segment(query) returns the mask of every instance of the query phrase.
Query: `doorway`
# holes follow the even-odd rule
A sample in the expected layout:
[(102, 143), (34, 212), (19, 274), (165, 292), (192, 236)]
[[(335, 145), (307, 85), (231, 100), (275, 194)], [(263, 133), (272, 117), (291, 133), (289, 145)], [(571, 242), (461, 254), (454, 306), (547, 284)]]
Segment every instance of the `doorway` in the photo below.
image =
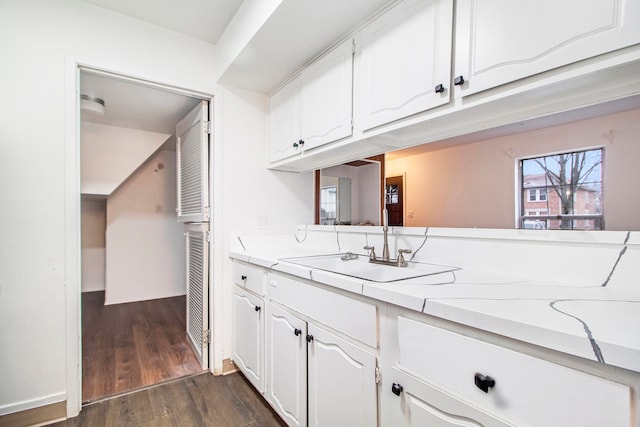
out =
[[(202, 98), (176, 92), (170, 89), (93, 70), (80, 69), (81, 231), (81, 274), (82, 401), (86, 403), (186, 375), (202, 372), (202, 368), (186, 339), (185, 254), (184, 225), (176, 222), (176, 149), (175, 126)], [(102, 232), (102, 257), (87, 258), (86, 234)], [(96, 206), (102, 205), (103, 229), (87, 229), (84, 224), (95, 216)], [(93, 213), (87, 213), (85, 206), (93, 206)], [(95, 105), (82, 105), (93, 100)], [(102, 276), (95, 273), (102, 268)]]
[(391, 177), (387, 177), (385, 181), (385, 207), (388, 212), (388, 226), (403, 226), (404, 213), (403, 204), (404, 206), (403, 199), (404, 194), (403, 190), (404, 178), (403, 176), (395, 176)]

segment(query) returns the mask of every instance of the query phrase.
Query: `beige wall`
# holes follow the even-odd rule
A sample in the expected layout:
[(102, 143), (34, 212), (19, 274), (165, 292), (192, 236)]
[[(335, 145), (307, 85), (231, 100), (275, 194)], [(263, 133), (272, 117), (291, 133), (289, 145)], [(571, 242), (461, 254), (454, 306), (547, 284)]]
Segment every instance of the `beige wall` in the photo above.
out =
[[(640, 167), (640, 109), (630, 111), (458, 146), (386, 161), (386, 176), (406, 174), (405, 191), (405, 226), (513, 228), (516, 222), (516, 202), (517, 163), (520, 158), (589, 147), (605, 147), (603, 205), (606, 230), (640, 230)], [(407, 218), (408, 211), (413, 211), (413, 218)]]
[(185, 295), (185, 259), (184, 226), (176, 220), (176, 151), (162, 150), (153, 156), (121, 185), (107, 200), (106, 253), (106, 272), (105, 305)]

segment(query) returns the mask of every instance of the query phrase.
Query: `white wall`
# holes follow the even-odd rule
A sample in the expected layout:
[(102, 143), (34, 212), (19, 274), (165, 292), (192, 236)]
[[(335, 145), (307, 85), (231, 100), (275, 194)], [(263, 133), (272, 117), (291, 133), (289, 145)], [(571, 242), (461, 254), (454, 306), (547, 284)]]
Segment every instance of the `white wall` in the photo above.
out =
[[(68, 361), (75, 359), (78, 349), (67, 343), (78, 342), (73, 325), (79, 322), (79, 272), (65, 270), (80, 253), (80, 239), (67, 241), (68, 231), (75, 226), (79, 230), (79, 194), (67, 193), (66, 188), (73, 188), (74, 180), (65, 174), (76, 167), (66, 142), (74, 140), (74, 111), (66, 111), (67, 101), (75, 96), (74, 78), (68, 71), (74, 61), (97, 65), (126, 74), (207, 93), (215, 93), (216, 87), (211, 75), (214, 63), (213, 47), (203, 42), (75, 0), (6, 0), (0, 2), (0, 55), (3, 59), (0, 71), (0, 191), (3, 209), (0, 214), (0, 376), (0, 415), (59, 401), (79, 402), (79, 383), (74, 377), (77, 366), (68, 369)], [(77, 224), (66, 227), (66, 218), (78, 216)]]
[(172, 135), (134, 129), (111, 126), (83, 121), (81, 125), (81, 190), (82, 194), (109, 195)]
[(380, 203), (380, 167), (379, 163), (371, 163), (373, 164), (358, 167), (358, 194), (357, 194), (359, 210), (359, 216), (358, 223), (362, 223), (368, 221), (375, 225), (379, 225), (381, 208)]
[(225, 86), (222, 96), (222, 134), (224, 163), (222, 172), (223, 188), (220, 192), (223, 222), (216, 225), (222, 232), (221, 242), (217, 242), (218, 247), (222, 246), (224, 263), (223, 268), (224, 298), (222, 303), (225, 329), (226, 330), (222, 357), (227, 358), (232, 355), (231, 328), (231, 314), (233, 282), (231, 276), (231, 262), (229, 258), (229, 245), (231, 236), (244, 233), (251, 234), (267, 234), (290, 233), (295, 230), (295, 224), (313, 223), (313, 173), (303, 174), (266, 170), (267, 153), (265, 139), (267, 122), (266, 113), (268, 107), (267, 96), (253, 92)]
[(106, 219), (106, 199), (98, 199), (83, 197), (81, 204), (81, 259), (82, 265), (81, 286), (82, 292), (103, 291), (105, 288), (105, 241)]
[[(223, 316), (218, 328), (224, 336), (223, 357), (230, 356), (231, 326), (229, 309), (231, 300), (230, 262), (228, 258), (228, 238), (232, 234), (291, 232), (296, 224), (312, 222), (312, 176), (269, 171), (265, 169), (266, 98), (262, 95), (220, 89), (217, 85), (215, 48), (207, 43), (75, 0), (0, 0), (0, 55), (7, 59), (0, 68), (0, 192), (4, 205), (17, 208), (0, 210), (0, 379), (11, 387), (0, 387), (0, 415), (68, 399), (69, 414), (79, 410), (78, 353), (80, 278), (74, 264), (79, 263), (80, 234), (75, 242), (73, 229), (80, 227), (79, 178), (79, 158), (74, 158), (76, 111), (71, 106), (76, 98), (75, 62), (154, 82), (216, 96), (215, 127), (218, 135), (216, 185), (220, 190), (214, 201), (216, 244), (216, 286), (224, 286)], [(260, 25), (258, 21), (243, 37), (229, 37), (238, 49)], [(247, 4), (247, 9), (264, 7), (268, 2), (254, 1)], [(225, 62), (234, 50), (225, 48)], [(279, 1), (269, 3), (267, 9), (273, 10)], [(77, 195), (69, 191), (77, 186)]]
[[(634, 184), (640, 181), (640, 169), (637, 164), (640, 154), (638, 139), (640, 132), (640, 109), (625, 112), (463, 145), (387, 161), (385, 175), (392, 176), (406, 173), (405, 192), (405, 226), (514, 228), (516, 215), (516, 170), (518, 159), (562, 151), (601, 146), (605, 147), (603, 209), (606, 230), (640, 230), (640, 186)], [(414, 218), (406, 218), (408, 209), (414, 211)]]
[(105, 305), (169, 297), (185, 294), (185, 257), (184, 226), (176, 221), (176, 160), (174, 151), (163, 150), (154, 155), (119, 188), (107, 200)]

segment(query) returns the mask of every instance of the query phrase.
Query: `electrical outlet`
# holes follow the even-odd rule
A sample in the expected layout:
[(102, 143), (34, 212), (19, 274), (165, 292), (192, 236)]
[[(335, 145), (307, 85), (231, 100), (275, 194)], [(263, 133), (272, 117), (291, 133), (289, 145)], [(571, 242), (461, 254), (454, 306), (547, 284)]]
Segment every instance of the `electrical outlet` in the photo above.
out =
[(414, 218), (414, 211), (412, 210), (408, 210), (407, 213), (407, 218)]

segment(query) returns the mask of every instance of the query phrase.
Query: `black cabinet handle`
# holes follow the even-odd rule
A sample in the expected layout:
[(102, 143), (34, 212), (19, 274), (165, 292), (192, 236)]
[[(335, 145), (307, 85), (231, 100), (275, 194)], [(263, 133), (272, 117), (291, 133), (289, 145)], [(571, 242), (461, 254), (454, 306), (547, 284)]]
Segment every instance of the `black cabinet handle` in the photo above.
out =
[(247, 280), (247, 276), (245, 275), (241, 275), (241, 279), (242, 281), (246, 281)]
[(299, 145), (298, 142), (294, 142), (293, 144), (293, 148), (298, 148)]
[(442, 93), (446, 90), (445, 89), (444, 85), (440, 84), (437, 84), (434, 89), (435, 93)]
[(393, 393), (397, 396), (398, 396), (402, 393), (403, 389), (403, 386), (397, 383), (393, 383), (391, 389)]
[(311, 335), (306, 335), (306, 339), (307, 343), (311, 343), (309, 342), (313, 341), (314, 337)]
[(296, 329), (298, 328), (294, 329), (294, 332), (295, 336), (300, 336), (302, 331), (300, 330), (302, 329)]
[(492, 377), (483, 375), (479, 373), (475, 373), (474, 380), (475, 384), (478, 388), (486, 393), (488, 393), (489, 389), (494, 387), (496, 383), (494, 379)]
[(301, 148), (304, 144), (305, 143), (304, 140), (300, 139), (298, 142), (298, 143)]
[(460, 76), (455, 77), (454, 81), (454, 85), (460, 86), (464, 84), (465, 82), (465, 80), (463, 76), (462, 75)]
[(261, 308), (260, 306), (255, 306), (255, 308), (254, 308), (256, 312), (258, 312), (262, 309)]

